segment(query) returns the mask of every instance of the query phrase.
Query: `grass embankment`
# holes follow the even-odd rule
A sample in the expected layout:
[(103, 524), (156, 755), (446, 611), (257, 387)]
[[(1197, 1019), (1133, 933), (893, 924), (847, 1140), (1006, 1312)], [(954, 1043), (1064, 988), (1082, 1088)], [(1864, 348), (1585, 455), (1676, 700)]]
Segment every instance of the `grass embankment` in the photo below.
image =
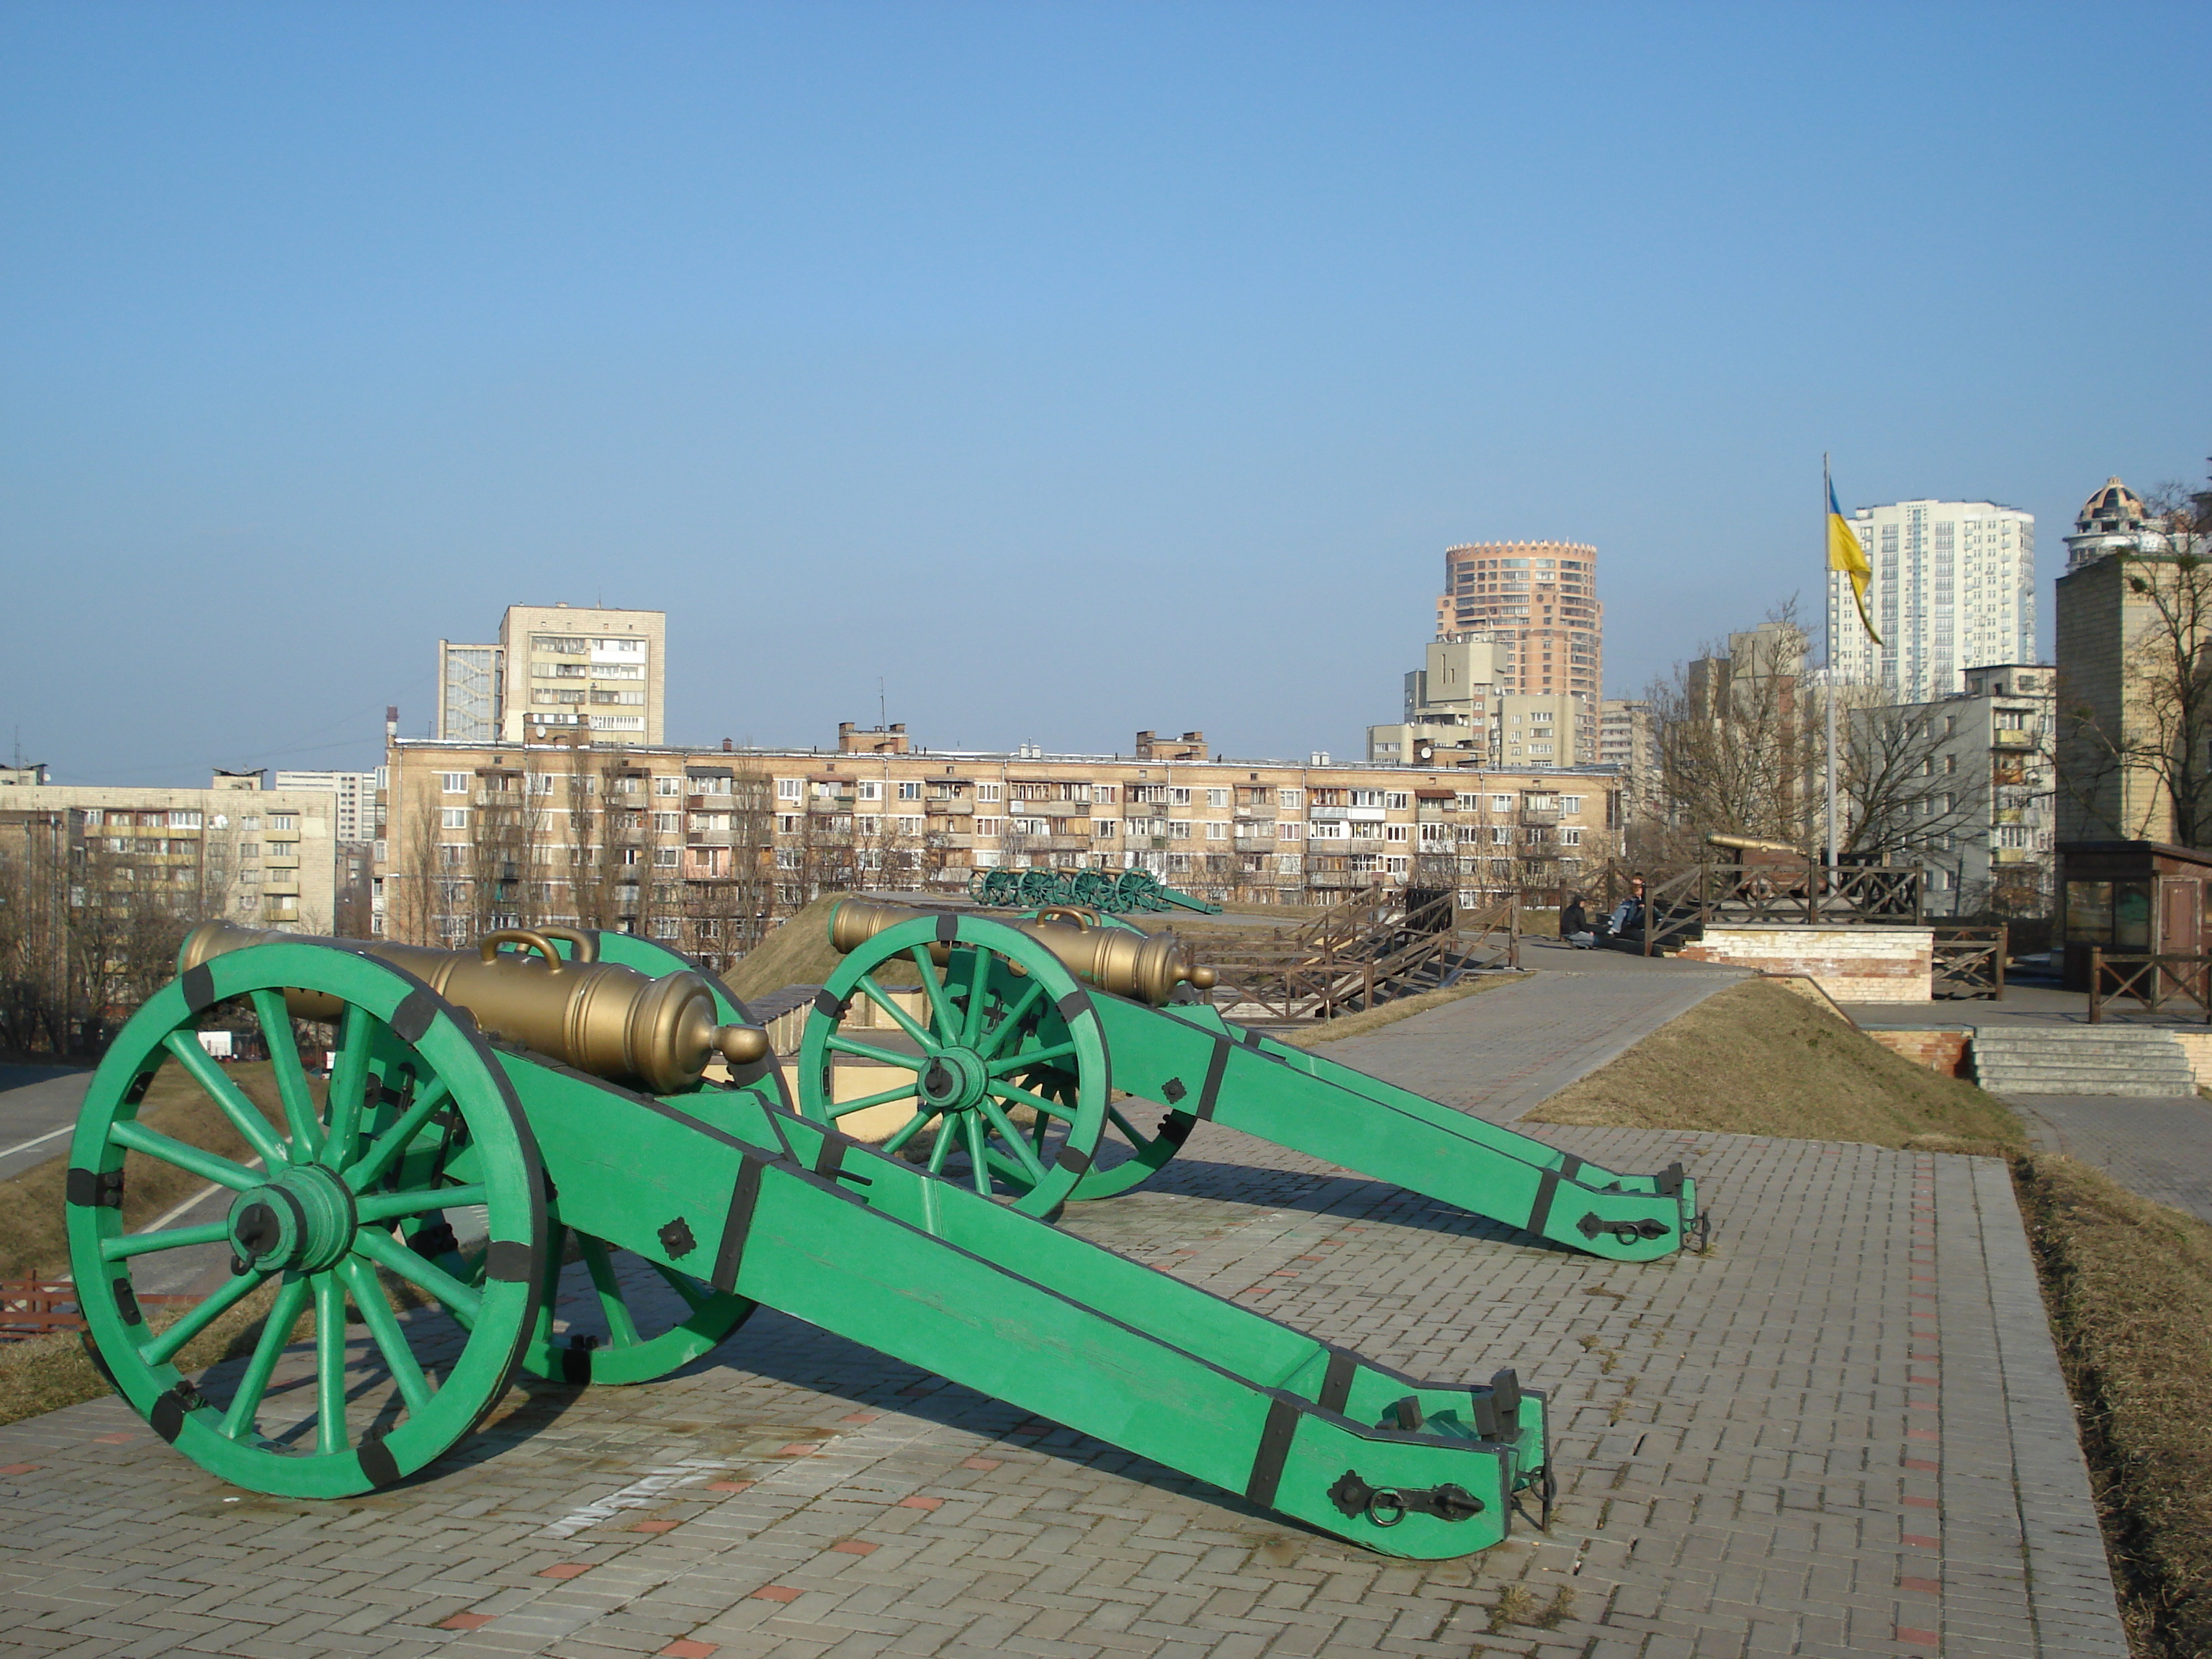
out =
[(2130, 1193), (2098, 1170), (2068, 1158), (2038, 1154), (2016, 1160), (2014, 1172), (2063, 1365), (2073, 1395), (2132, 1648), (2139, 1655), (2175, 1659), (2212, 1653), (2212, 1225)]
[(2018, 1119), (2002, 1101), (1969, 1083), (1935, 1073), (1885, 1048), (1819, 1004), (1775, 984), (1751, 979), (1718, 993), (1535, 1109), (1527, 1121), (1565, 1125), (1694, 1129), (1948, 1152), (2008, 1152), (2025, 1149), (2027, 1137)]

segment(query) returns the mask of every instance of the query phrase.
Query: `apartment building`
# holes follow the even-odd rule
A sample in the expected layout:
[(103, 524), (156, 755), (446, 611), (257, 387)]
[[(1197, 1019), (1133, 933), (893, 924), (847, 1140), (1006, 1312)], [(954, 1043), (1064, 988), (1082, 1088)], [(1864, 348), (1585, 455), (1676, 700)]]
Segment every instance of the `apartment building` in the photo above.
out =
[(2054, 900), (2057, 815), (2053, 748), (2057, 671), (2048, 664), (1984, 665), (1966, 671), (1965, 690), (1953, 696), (1921, 703), (1854, 711), (1854, 740), (1881, 756), (1893, 776), (1871, 779), (1880, 794), (1872, 808), (1883, 815), (1883, 848), (1893, 859), (1927, 868), (1929, 909), (1938, 915), (1989, 913), (2021, 916), (2048, 915)]
[(1626, 813), (1631, 819), (1642, 816), (1656, 801), (1659, 781), (1656, 722), (1650, 702), (1641, 700), (1607, 699), (1601, 704), (1597, 760), (1618, 769), (1621, 779)]
[(1594, 763), (1598, 758), (1598, 726), (1595, 705), (1577, 692), (1530, 693), (1520, 691), (1510, 665), (1511, 647), (1478, 636), (1433, 641), (1425, 647), (1424, 666), (1405, 676), (1404, 719), (1397, 724), (1368, 727), (1368, 762), (1372, 765), (1502, 767), (1537, 770)]
[(1288, 905), (1329, 904), (1378, 884), (1455, 887), (1469, 904), (1520, 890), (1550, 896), (1601, 865), (1617, 847), (1618, 779), (1604, 768), (1433, 769), (1243, 761), (1215, 757), (1195, 732), (1176, 746), (1155, 740), (1147, 756), (951, 752), (890, 744), (821, 750), (602, 747), (579, 741), (502, 746), (395, 738), (389, 750), (374, 867), (380, 926), (393, 937), (458, 944), (492, 927), (542, 923), (621, 928), (668, 940), (717, 967), (740, 954), (766, 927), (821, 892), (856, 888), (962, 893), (976, 870), (1004, 866), (1150, 869), (1171, 884), (1217, 900)]
[(332, 798), (324, 790), (263, 790), (258, 775), (219, 775), (204, 789), (40, 784), (14, 787), (0, 796), (0, 850), (58, 892), (66, 889), (68, 906), (79, 912), (187, 921), (227, 918), (252, 925), (327, 933), (333, 925), (337, 850)]
[(362, 842), (372, 839), (377, 774), (374, 771), (319, 771), (279, 770), (273, 773), (271, 787), (278, 792), (312, 791), (329, 793), (332, 798), (332, 818), (335, 839), (341, 844)]
[(1989, 501), (1915, 500), (1856, 508), (1849, 520), (1872, 566), (1866, 603), (1884, 643), (1878, 647), (1866, 635), (1845, 574), (1832, 571), (1828, 575), (1827, 624), (1832, 678), (1838, 684), (1877, 686), (1894, 703), (1928, 702), (1960, 692), (1966, 668), (2032, 660), (2037, 649), (2033, 515)]
[(1602, 606), (1596, 596), (1596, 549), (1588, 544), (1530, 542), (1461, 544), (1446, 550), (1444, 592), (1437, 601), (1436, 633), (1439, 639), (1480, 638), (1503, 646), (1504, 688), (1522, 695), (1578, 694), (1595, 709), (1601, 696)]
[(598, 743), (657, 745), (664, 742), (665, 617), (661, 611), (574, 607), (562, 604), (552, 606), (509, 606), (504, 614), (496, 643), (475, 645), (440, 640), (436, 732), (443, 741), (516, 744), (587, 732)]

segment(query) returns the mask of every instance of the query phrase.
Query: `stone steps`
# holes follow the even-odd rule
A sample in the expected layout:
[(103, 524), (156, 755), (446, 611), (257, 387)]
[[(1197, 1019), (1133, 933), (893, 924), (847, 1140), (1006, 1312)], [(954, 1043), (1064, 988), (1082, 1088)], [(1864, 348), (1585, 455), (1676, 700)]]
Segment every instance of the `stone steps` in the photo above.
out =
[(1983, 1027), (1974, 1034), (1972, 1061), (1979, 1086), (1998, 1095), (2052, 1095), (2188, 1097), (2197, 1093), (2193, 1068), (2181, 1044), (2167, 1031), (2108, 1027), (2042, 1029)]

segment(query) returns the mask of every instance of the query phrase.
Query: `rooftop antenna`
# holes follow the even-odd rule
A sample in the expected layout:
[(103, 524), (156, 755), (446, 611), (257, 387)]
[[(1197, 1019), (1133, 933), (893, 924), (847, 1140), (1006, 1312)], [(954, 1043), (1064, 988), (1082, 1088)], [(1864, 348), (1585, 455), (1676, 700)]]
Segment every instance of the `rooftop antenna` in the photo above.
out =
[(887, 726), (887, 700), (885, 692), (884, 678), (879, 676), (878, 684), (879, 695), (879, 728)]

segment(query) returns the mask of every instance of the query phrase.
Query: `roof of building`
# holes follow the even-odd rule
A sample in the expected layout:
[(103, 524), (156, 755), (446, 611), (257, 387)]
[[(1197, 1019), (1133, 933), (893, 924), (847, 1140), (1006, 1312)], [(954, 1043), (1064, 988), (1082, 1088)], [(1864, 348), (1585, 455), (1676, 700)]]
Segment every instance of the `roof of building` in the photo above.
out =
[(2075, 523), (2077, 533), (2129, 531), (2142, 528), (2147, 514), (2143, 501), (2115, 475), (2087, 499)]

